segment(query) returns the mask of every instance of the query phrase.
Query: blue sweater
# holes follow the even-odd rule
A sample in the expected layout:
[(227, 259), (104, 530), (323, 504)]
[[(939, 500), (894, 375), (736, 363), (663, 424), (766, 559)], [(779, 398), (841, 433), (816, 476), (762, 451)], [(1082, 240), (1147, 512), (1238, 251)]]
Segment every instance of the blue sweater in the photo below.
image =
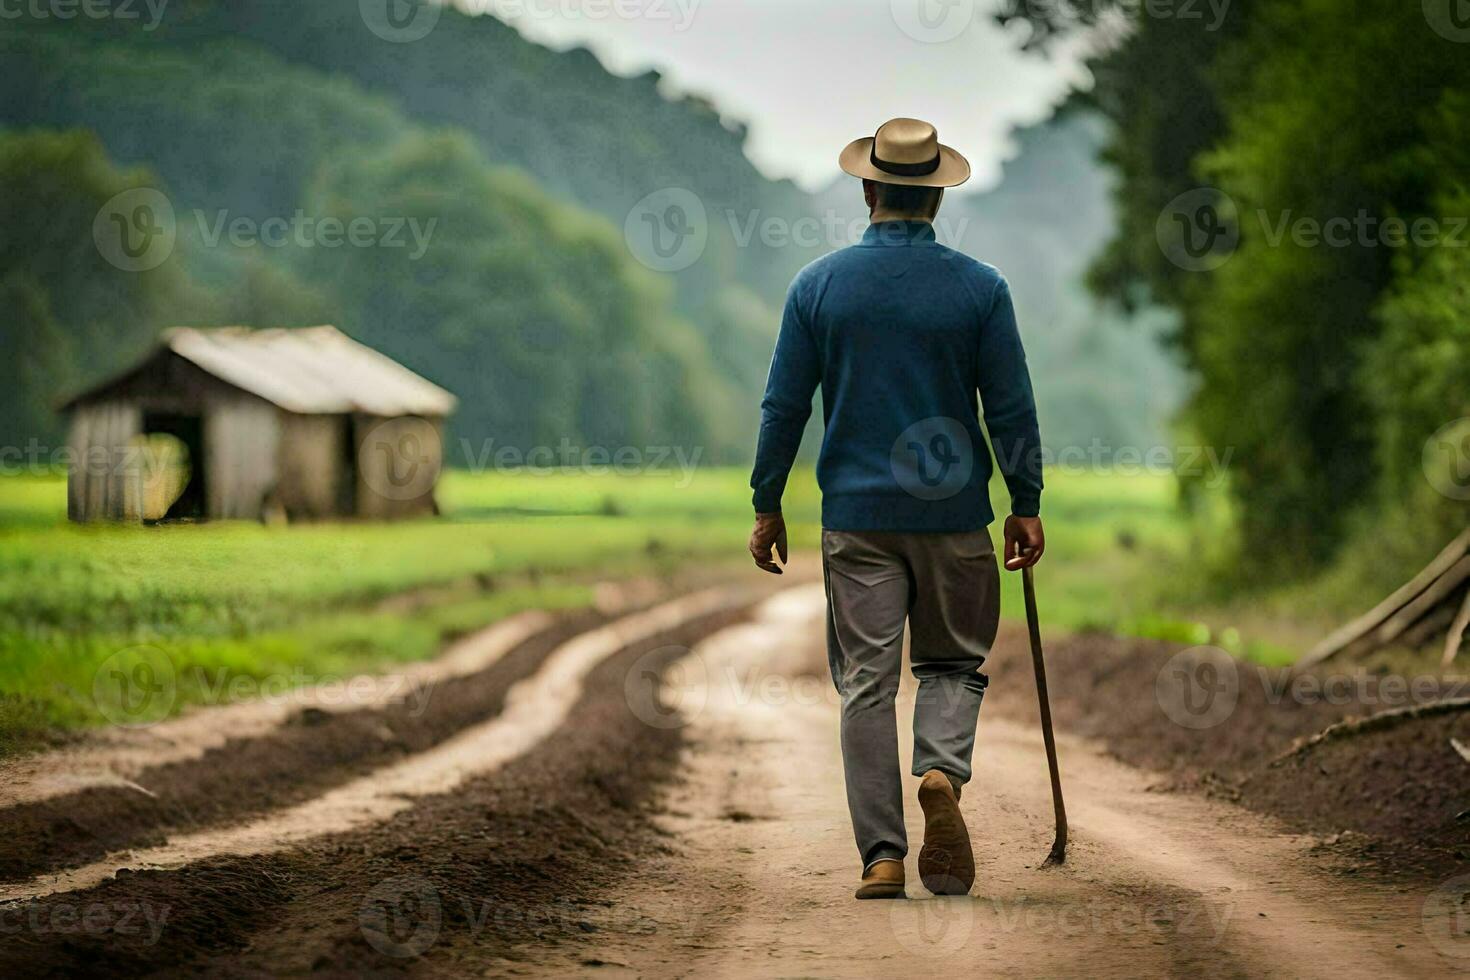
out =
[(798, 274), (789, 291), (766, 389), (752, 484), (756, 512), (777, 512), (818, 384), (822, 389), (825, 430), (817, 470), (825, 529), (948, 532), (982, 529), (995, 519), (986, 493), (992, 466), (978, 421), (977, 394), (1015, 515), (1037, 516), (1042, 488), (1040, 444), (1033, 395), (1008, 285), (997, 270), (936, 242), (930, 223), (896, 221), (870, 225), (860, 243), (814, 261)]

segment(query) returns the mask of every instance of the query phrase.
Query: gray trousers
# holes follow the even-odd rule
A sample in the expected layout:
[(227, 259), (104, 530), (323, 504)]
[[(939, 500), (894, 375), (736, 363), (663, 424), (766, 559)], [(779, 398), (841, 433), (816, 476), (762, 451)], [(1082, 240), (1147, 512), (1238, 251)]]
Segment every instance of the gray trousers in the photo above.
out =
[(907, 852), (895, 703), (899, 686), (905, 621), (909, 622), (911, 670), (919, 681), (913, 720), (913, 774), (941, 769), (958, 787), (970, 779), (976, 721), (988, 680), (979, 670), (995, 639), (999, 614), (999, 569), (988, 531), (950, 533), (847, 532), (823, 530), (823, 562), (828, 604), (828, 654), (832, 675), (841, 699), (841, 742), (847, 795), (856, 841), (865, 867), (880, 858), (905, 856)]

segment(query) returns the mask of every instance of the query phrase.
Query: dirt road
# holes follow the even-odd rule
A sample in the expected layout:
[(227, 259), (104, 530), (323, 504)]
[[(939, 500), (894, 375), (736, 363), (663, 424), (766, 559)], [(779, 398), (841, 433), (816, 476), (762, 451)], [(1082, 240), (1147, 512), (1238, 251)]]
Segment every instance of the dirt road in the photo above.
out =
[[(1061, 751), (1074, 837), (1065, 868), (1038, 869), (1051, 839), (1046, 769), (1038, 734), (1009, 711), (983, 712), (974, 779), (963, 800), (980, 866), (971, 897), (931, 898), (910, 869), (909, 901), (855, 903), (851, 898), (857, 862), (841, 790), (834, 693), (822, 672), (820, 587), (804, 582), (771, 596), (736, 588), (706, 590), (617, 615), (503, 625), (418, 673), (415, 697), (384, 697), (381, 683), (359, 705), (224, 723), (193, 752), (179, 746), (198, 718), (163, 729), (154, 746), (134, 735), (124, 753), (102, 741), (18, 768), (1, 796), (0, 974), (25, 976), (99, 969), (122, 975), (561, 975), (579, 971), (646, 976), (851, 976), (963, 969), (998, 976), (1439, 976), (1470, 965), (1463, 890), (1364, 880), (1259, 815), (1199, 794), (1155, 791), (1156, 777), (1128, 767), (1092, 743), (1063, 735)], [(202, 787), (225, 782), (246, 806), (209, 808)], [(75, 774), (56, 778), (61, 759)]]
[[(978, 884), (969, 898), (934, 898), (919, 885), (910, 860), (909, 902), (852, 902), (857, 858), (846, 821), (835, 729), (835, 698), (823, 679), (803, 675), (821, 631), (821, 589), (809, 587), (765, 604), (752, 624), (729, 628), (673, 669), (674, 697), (690, 720), (689, 782), (676, 794), (666, 826), (684, 846), (621, 896), (619, 914), (637, 908), (650, 933), (609, 931), (595, 956), (639, 976), (860, 976), (969, 967), (997, 976), (1093, 976), (1198, 975), (1324, 977), (1423, 975), (1452, 967), (1424, 938), (1420, 897), (1346, 882), (1306, 871), (1299, 855), (1311, 842), (1279, 835), (1253, 815), (1194, 797), (1150, 792), (1151, 779), (1072, 739), (1063, 743), (1074, 838), (1065, 868), (1038, 869), (1050, 845), (1050, 801), (1040, 734), (993, 718), (983, 724), (974, 783), (963, 801), (979, 856)], [(572, 964), (549, 948), (540, 962), (551, 975)], [(792, 635), (806, 637), (806, 652), (789, 643)], [(923, 826), (915, 802), (909, 826)], [(901, 693), (911, 711), (912, 683)]]

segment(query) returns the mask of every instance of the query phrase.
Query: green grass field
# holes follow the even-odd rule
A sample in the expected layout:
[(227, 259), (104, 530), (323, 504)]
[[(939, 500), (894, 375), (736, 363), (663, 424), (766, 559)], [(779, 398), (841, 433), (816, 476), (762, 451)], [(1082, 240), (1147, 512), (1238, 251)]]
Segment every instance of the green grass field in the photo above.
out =
[[(245, 522), (142, 526), (74, 525), (67, 522), (62, 478), (0, 478), (0, 752), (33, 742), (48, 731), (118, 720), (99, 675), (163, 656), (178, 671), (174, 709), (218, 697), (222, 679), (280, 677), (320, 680), (430, 656), (445, 640), (521, 608), (575, 606), (589, 601), (592, 580), (652, 572), (688, 562), (729, 562), (733, 574), (757, 575), (744, 553), (751, 515), (745, 471), (712, 468), (691, 474), (655, 472), (633, 476), (504, 472), (446, 475), (441, 487), (442, 518), (390, 524), (343, 523), (271, 527)], [(1169, 606), (1167, 583), (1185, 576), (1197, 544), (1176, 500), (1171, 476), (1049, 475), (1045, 511), (1049, 553), (1037, 573), (1045, 620), (1053, 626), (1106, 629), (1233, 646), (1269, 660), (1283, 652), (1159, 611)], [(810, 470), (794, 474), (785, 505), (797, 562), (818, 562), (819, 498)], [(1005, 613), (1020, 616), (1018, 575), (1006, 574)], [(414, 603), (383, 602), (405, 592), (417, 593)]]

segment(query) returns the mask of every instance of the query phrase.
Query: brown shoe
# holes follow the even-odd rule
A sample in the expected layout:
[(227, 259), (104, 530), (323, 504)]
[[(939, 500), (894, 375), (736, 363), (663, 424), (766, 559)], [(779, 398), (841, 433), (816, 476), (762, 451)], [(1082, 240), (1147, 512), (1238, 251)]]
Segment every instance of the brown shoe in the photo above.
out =
[(968, 893), (974, 882), (975, 870), (973, 853), (968, 832), (959, 809), (957, 793), (947, 776), (939, 770), (929, 770), (922, 778), (917, 796), (925, 816), (925, 832), (923, 845), (918, 858), (918, 867), (922, 884), (935, 895), (960, 895)]
[(885, 859), (874, 862), (864, 873), (860, 885), (855, 894), (856, 899), (889, 899), (905, 897), (905, 874), (903, 862), (895, 859)]

